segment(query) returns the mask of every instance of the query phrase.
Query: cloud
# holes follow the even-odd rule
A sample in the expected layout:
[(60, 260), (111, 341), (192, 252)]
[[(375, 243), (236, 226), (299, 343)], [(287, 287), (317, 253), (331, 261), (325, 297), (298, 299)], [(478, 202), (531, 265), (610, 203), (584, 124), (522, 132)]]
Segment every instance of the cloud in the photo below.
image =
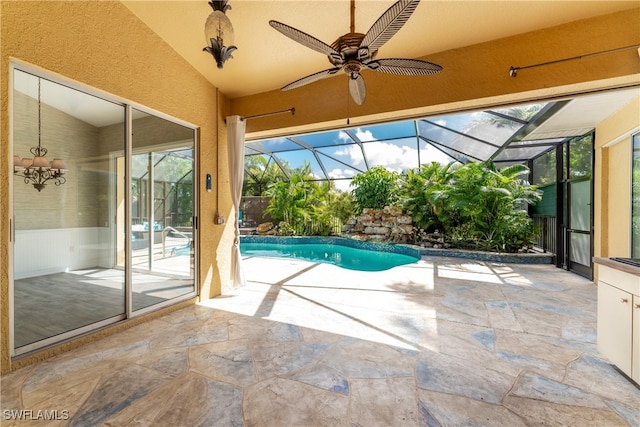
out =
[(357, 173), (353, 170), (349, 169), (342, 169), (336, 168), (327, 172), (330, 178), (334, 180), (333, 182), (336, 189), (343, 191), (349, 191), (351, 179)]
[(407, 146), (399, 146), (388, 142), (374, 141), (364, 145), (367, 158), (370, 166), (383, 166), (388, 169), (398, 172), (407, 169), (418, 167), (417, 149)]
[[(361, 141), (372, 141), (363, 143), (365, 153), (370, 167), (377, 166), (382, 166), (386, 168), (397, 172), (418, 167), (418, 150), (416, 146), (415, 139), (408, 140), (407, 143), (412, 145), (402, 145), (401, 140), (394, 143), (390, 141), (376, 141), (370, 131), (362, 131), (356, 128), (355, 133)], [(349, 144), (337, 148), (332, 155), (337, 156), (344, 156), (348, 157), (347, 162), (359, 168), (364, 168), (364, 159), (362, 155), (362, 150), (358, 144)], [(429, 163), (435, 161), (444, 164), (448, 163), (452, 160), (446, 155), (432, 147), (426, 148), (422, 145), (420, 151), (420, 159), (422, 164)], [(352, 141), (346, 134), (340, 138), (345, 141)]]
[(347, 163), (351, 164), (355, 167), (364, 166), (364, 160), (360, 146), (356, 144), (351, 144), (342, 146), (333, 152), (333, 157), (344, 156), (348, 157)]

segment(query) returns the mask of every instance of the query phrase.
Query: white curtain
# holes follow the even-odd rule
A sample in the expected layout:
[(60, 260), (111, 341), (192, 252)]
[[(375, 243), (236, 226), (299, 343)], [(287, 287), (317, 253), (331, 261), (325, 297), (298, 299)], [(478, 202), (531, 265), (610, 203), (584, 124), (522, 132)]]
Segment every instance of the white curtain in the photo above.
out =
[(235, 235), (232, 251), (232, 258), (231, 271), (233, 284), (234, 288), (245, 285), (245, 281), (241, 263), (239, 221), (238, 221), (244, 174), (245, 134), (245, 121), (239, 116), (230, 116), (226, 118), (228, 138), (228, 159), (230, 179), (230, 185), (232, 200), (234, 205), (235, 215), (234, 221), (235, 225), (234, 231)]

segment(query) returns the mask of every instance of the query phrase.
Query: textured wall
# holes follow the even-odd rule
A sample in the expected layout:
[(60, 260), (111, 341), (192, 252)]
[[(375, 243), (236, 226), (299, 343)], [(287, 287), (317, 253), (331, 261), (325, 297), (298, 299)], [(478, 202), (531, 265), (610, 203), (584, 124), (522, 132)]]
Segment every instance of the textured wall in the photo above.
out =
[(611, 54), (564, 62), (543, 67), (521, 70), (516, 78), (509, 77), (510, 66), (520, 67), (640, 44), (640, 7), (616, 13), (569, 23), (541, 30), (434, 54), (423, 59), (442, 65), (444, 69), (439, 75), (418, 77), (391, 76), (381, 73), (366, 73), (367, 100), (361, 107), (350, 101), (344, 76), (326, 79), (294, 90), (283, 92), (277, 90), (232, 100), (232, 113), (249, 115), (295, 107), (297, 113), (293, 116), (285, 114), (257, 120), (247, 122), (247, 138), (254, 138), (345, 126), (349, 116), (351, 126), (374, 121), (407, 118), (468, 108), (481, 108), (505, 102), (526, 101), (543, 97), (563, 95), (591, 89), (614, 86), (622, 82), (638, 82), (640, 78), (640, 65), (637, 51), (633, 49)]
[(594, 225), (595, 229), (594, 244), (594, 257), (630, 257), (631, 195), (631, 181), (632, 145), (630, 133), (640, 128), (640, 98), (636, 98), (619, 111), (600, 124), (596, 129), (596, 148), (594, 201), (595, 207)]
[[(216, 93), (216, 89), (171, 49), (154, 33), (119, 2), (105, 1), (73, 1), (1, 1), (0, 6), (1, 55), (0, 80), (1, 119), (0, 123), (2, 146), (0, 153), (0, 231), (1, 235), (0, 258), (0, 322), (2, 329), (0, 340), (0, 368), (2, 372), (10, 371), (8, 275), (9, 257), (9, 189), (10, 173), (8, 89), (10, 59), (31, 65), (127, 100), (140, 104), (199, 127), (200, 149), (197, 154), (199, 161), (218, 166), (217, 154), (219, 141), (226, 145), (226, 136), (217, 137), (221, 120), (217, 106), (228, 102)], [(201, 242), (200, 287), (204, 298), (219, 294), (229, 273), (219, 268), (227, 268), (231, 249), (218, 248), (225, 229), (213, 225), (213, 219), (218, 211), (228, 216), (230, 209), (227, 183), (216, 184), (213, 192), (207, 193), (201, 184), (200, 193)], [(207, 171), (215, 177), (229, 175), (215, 167)], [(203, 183), (205, 170), (201, 172), (198, 182)]]

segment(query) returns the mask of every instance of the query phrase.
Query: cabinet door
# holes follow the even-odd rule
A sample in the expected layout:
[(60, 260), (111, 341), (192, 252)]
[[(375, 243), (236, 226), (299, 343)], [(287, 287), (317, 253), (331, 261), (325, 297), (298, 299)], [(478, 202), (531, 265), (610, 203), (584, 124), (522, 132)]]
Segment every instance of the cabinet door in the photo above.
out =
[(627, 375), (631, 376), (632, 360), (632, 295), (599, 280), (598, 284), (597, 333), (597, 340), (598, 350)]
[(633, 296), (633, 319), (632, 362), (632, 378), (636, 383), (640, 384), (640, 296)]

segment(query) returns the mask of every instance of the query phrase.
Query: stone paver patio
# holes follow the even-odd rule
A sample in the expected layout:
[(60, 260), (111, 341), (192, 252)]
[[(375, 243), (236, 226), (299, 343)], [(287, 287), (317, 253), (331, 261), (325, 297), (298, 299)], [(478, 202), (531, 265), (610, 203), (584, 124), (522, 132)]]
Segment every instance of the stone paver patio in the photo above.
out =
[[(209, 426), (518, 426), (523, 425), (640, 426), (640, 390), (614, 370), (596, 350), (596, 287), (592, 282), (552, 266), (500, 264), (427, 256), (419, 263), (376, 273), (345, 270), (331, 265), (289, 260), (254, 258), (243, 260), (248, 284), (233, 293), (181, 310), (56, 357), (1, 377), (2, 425)], [(60, 421), (9, 420), (12, 409), (33, 411), (57, 411)]]

